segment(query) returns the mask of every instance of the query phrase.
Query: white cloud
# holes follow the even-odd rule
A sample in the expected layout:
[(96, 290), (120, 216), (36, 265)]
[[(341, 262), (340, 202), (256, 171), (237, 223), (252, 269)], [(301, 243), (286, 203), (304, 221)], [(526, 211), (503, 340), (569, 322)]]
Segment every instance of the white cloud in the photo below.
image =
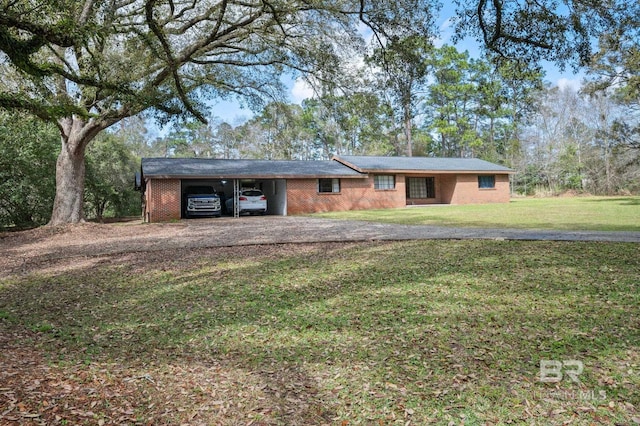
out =
[(444, 20), (440, 26), (440, 31), (451, 31), (455, 21), (454, 20), (452, 17), (449, 17)]
[(301, 78), (297, 78), (294, 82), (291, 90), (291, 94), (292, 102), (297, 104), (301, 104), (303, 100), (310, 98), (314, 96), (314, 92), (312, 88)]
[(572, 90), (577, 91), (581, 89), (582, 84), (580, 79), (576, 78), (572, 79), (563, 77), (558, 79), (556, 85), (557, 83), (558, 88), (562, 90)]

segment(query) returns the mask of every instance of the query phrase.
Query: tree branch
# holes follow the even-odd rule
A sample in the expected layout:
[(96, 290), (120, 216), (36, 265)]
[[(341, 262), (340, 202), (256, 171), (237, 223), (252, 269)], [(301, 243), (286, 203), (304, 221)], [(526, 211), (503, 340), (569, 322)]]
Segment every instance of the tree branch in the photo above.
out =
[(26, 43), (26, 45), (31, 44), (35, 50), (41, 47), (48, 42), (63, 47), (69, 47), (74, 45), (78, 38), (68, 28), (48, 25), (40, 25), (26, 20), (22, 20), (18, 17), (14, 16), (5, 9), (0, 16), (0, 26), (7, 35), (5, 37), (11, 37), (12, 41), (16, 43), (25, 44), (23, 40), (9, 35), (6, 29), (12, 28), (32, 34), (32, 43)]
[(167, 70), (172, 76), (177, 92), (177, 94), (188, 112), (189, 112), (201, 122), (206, 123), (207, 121), (203, 114), (196, 110), (191, 103), (182, 85), (182, 82), (178, 72), (181, 63), (176, 60), (173, 55), (167, 39), (153, 16), (153, 7), (158, 0), (148, 0), (145, 4), (146, 18), (147, 23), (152, 32), (156, 35), (162, 46), (166, 56), (167, 66)]
[(549, 44), (544, 42), (517, 36), (505, 32), (503, 26), (503, 3), (499, 0), (492, 0), (495, 22), (492, 26), (488, 25), (484, 17), (484, 12), (487, 4), (487, 0), (478, 0), (477, 13), (478, 23), (483, 36), (483, 39), (486, 46), (495, 52), (504, 57), (505, 55), (501, 48), (498, 44), (501, 39), (509, 41), (515, 44), (520, 44), (527, 45), (548, 50), (553, 47)]

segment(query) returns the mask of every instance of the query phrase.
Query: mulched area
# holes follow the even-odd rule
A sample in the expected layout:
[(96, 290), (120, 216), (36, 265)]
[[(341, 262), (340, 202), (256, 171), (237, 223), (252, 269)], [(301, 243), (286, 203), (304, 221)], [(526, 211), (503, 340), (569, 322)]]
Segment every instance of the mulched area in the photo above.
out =
[(63, 363), (54, 367), (32, 344), (43, 337), (37, 334), (24, 331), (17, 333), (0, 332), (0, 424), (116, 424), (139, 423), (140, 419), (135, 417), (134, 403), (144, 397), (144, 391), (133, 377), (131, 372), (112, 365), (107, 366), (67, 365)]

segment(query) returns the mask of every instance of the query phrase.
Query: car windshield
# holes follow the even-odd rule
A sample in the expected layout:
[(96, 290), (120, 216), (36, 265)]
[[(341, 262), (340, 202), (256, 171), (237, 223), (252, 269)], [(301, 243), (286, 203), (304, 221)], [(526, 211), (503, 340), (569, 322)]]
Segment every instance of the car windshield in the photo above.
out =
[(242, 192), (242, 194), (246, 196), (261, 196), (263, 195), (261, 191), (259, 190), (247, 190)]
[(199, 195), (202, 194), (202, 195), (207, 194), (215, 194), (213, 187), (209, 186), (193, 186), (195, 187), (191, 187), (187, 188), (186, 193), (189, 194)]

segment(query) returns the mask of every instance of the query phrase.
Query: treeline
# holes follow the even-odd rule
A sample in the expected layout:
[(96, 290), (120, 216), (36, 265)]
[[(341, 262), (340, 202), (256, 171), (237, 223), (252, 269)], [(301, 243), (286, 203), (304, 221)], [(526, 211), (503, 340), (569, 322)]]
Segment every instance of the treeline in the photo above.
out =
[(518, 150), (518, 133), (525, 124), (534, 106), (535, 96), (544, 86), (542, 72), (470, 57), (467, 52), (459, 52), (451, 46), (436, 48), (428, 44), (415, 42), (393, 47), (386, 51), (374, 51), (362, 65), (330, 82), (308, 81), (315, 89), (316, 95), (299, 105), (282, 102), (271, 102), (244, 124), (235, 127), (214, 120), (208, 125), (193, 122), (177, 124), (166, 137), (152, 143), (152, 152), (163, 155), (220, 157), (224, 158), (311, 159), (327, 158), (335, 154), (403, 155), (461, 157), (480, 157), (503, 163)]
[[(605, 195), (640, 192), (640, 142), (638, 98), (628, 94), (628, 86), (622, 85), (604, 91), (593, 82), (585, 82), (581, 90), (556, 87), (544, 82), (543, 71), (520, 68), (515, 64), (473, 58), (448, 46), (435, 48), (415, 43), (396, 48), (395, 56), (385, 58), (387, 69), (379, 65), (381, 59), (372, 55), (361, 69), (334, 84), (319, 83), (315, 98), (304, 101), (302, 105), (274, 102), (267, 105), (253, 118), (236, 127), (214, 119), (207, 125), (192, 122), (177, 124), (168, 135), (145, 146), (138, 154), (162, 156), (200, 156), (216, 158), (325, 159), (334, 154), (373, 155), (404, 155), (450, 157), (476, 157), (508, 166), (516, 170), (512, 183), (513, 191), (522, 194), (554, 194), (571, 191)], [(423, 70), (402, 66), (402, 54), (407, 63), (423, 63)]]
[(534, 112), (519, 136), (519, 153), (508, 164), (519, 172), (514, 177), (514, 186), (518, 191), (529, 195), (539, 193), (552, 195), (567, 191), (585, 192), (597, 195), (636, 194), (640, 192), (640, 142), (638, 131), (638, 110), (632, 105), (622, 101), (617, 96), (604, 93), (579, 92), (569, 89), (552, 88), (539, 93), (536, 100)]
[[(307, 80), (317, 94), (300, 105), (277, 101), (266, 104), (249, 120), (235, 127), (214, 117), (206, 124), (196, 121), (178, 122), (168, 127), (163, 137), (149, 136), (145, 117), (128, 118), (101, 135), (88, 147), (86, 163), (85, 210), (90, 218), (135, 215), (140, 213), (140, 194), (133, 191), (133, 175), (139, 170), (140, 158), (159, 156), (274, 159), (326, 159), (334, 155), (403, 155), (449, 157), (476, 157), (515, 168), (512, 189), (521, 194), (554, 194), (570, 190), (598, 194), (637, 193), (640, 189), (640, 143), (638, 127), (638, 99), (621, 90), (624, 86), (606, 90), (586, 83), (581, 92), (568, 88), (553, 87), (545, 83), (543, 70), (520, 67), (516, 64), (487, 59), (476, 59), (449, 46), (438, 48), (416, 39), (393, 42), (385, 51), (374, 51), (348, 73), (332, 77), (330, 81)], [(48, 222), (55, 193), (55, 165), (60, 143), (58, 129), (25, 115), (1, 113), (0, 123), (0, 225), (29, 226)]]

